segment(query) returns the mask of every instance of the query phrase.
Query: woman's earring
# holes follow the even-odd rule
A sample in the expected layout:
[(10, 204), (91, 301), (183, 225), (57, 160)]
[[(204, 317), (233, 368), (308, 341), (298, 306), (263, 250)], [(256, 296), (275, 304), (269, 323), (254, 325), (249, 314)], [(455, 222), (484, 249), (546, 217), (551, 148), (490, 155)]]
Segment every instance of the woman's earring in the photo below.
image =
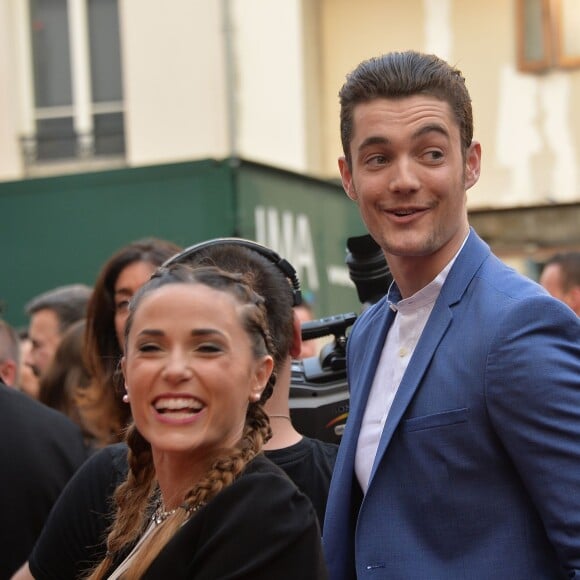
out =
[(255, 403), (259, 401), (261, 397), (261, 393), (253, 393), (250, 398), (251, 402)]
[(129, 403), (129, 394), (127, 393), (125, 393), (122, 398), (122, 401), (125, 403)]

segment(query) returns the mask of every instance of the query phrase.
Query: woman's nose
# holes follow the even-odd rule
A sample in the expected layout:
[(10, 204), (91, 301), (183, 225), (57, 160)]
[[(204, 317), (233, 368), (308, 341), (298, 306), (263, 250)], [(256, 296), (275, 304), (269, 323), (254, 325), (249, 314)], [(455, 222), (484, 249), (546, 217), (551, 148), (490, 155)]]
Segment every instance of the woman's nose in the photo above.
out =
[(191, 362), (187, 356), (181, 352), (173, 352), (168, 358), (162, 372), (162, 377), (169, 382), (180, 382), (184, 380), (188, 380), (192, 375), (192, 369)]

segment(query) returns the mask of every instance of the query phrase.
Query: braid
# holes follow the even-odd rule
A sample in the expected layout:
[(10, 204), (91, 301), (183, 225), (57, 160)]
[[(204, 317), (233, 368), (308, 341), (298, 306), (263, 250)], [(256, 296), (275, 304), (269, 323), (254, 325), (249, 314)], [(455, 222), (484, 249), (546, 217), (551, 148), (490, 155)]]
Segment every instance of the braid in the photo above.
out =
[(248, 409), (245, 428), (242, 438), (233, 448), (217, 458), (213, 463), (206, 476), (194, 486), (186, 497), (186, 505), (197, 505), (207, 503), (223, 489), (232, 484), (243, 471), (245, 467), (261, 450), (263, 445), (271, 436), (271, 431), (268, 417), (260, 405), (253, 403)]
[(142, 532), (147, 521), (149, 499), (155, 484), (154, 471), (150, 445), (142, 436), (134, 424), (127, 429), (126, 440), (129, 448), (128, 457), (129, 470), (125, 481), (118, 486), (113, 497), (117, 507), (115, 521), (107, 536), (107, 553), (105, 558), (93, 571), (88, 578), (92, 580), (99, 580), (105, 576), (114, 559), (115, 555), (135, 542)]
[(268, 417), (260, 403), (254, 403), (249, 406), (243, 435), (240, 441), (232, 448), (223, 452), (213, 463), (207, 473), (186, 495), (183, 508), (168, 517), (164, 524), (153, 531), (140, 548), (140, 556), (123, 576), (123, 580), (137, 580), (142, 577), (145, 572), (171, 538), (189, 517), (202, 506), (210, 502), (217, 494), (230, 485), (242, 474), (247, 464), (260, 452), (263, 445), (271, 436), (271, 430)]

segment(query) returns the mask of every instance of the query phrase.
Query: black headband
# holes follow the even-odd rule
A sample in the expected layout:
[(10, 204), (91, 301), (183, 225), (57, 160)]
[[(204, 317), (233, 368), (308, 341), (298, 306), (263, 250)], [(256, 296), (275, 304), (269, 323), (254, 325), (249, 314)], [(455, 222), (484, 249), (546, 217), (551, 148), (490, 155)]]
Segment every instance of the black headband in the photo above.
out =
[(302, 303), (301, 290), (300, 282), (295, 269), (288, 261), (280, 256), (273, 250), (263, 245), (256, 242), (241, 238), (229, 237), (223, 238), (218, 238), (198, 243), (187, 248), (165, 261), (162, 266), (165, 267), (175, 263), (179, 263), (201, 251), (214, 246), (223, 245), (235, 245), (247, 248), (265, 257), (275, 265), (291, 283), (293, 298), (293, 307)]

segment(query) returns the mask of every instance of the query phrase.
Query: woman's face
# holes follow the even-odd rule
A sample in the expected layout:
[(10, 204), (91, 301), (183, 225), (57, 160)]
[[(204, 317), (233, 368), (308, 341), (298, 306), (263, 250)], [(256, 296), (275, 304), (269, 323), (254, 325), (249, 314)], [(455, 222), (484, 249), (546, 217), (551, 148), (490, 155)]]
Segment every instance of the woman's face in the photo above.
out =
[(120, 273), (114, 285), (114, 303), (115, 309), (114, 322), (118, 342), (121, 350), (124, 350), (124, 332), (125, 324), (128, 314), (128, 305), (130, 300), (137, 290), (149, 279), (156, 268), (153, 264), (143, 261), (136, 261), (126, 266)]
[(205, 462), (221, 448), (234, 445), (242, 436), (248, 404), (258, 399), (266, 384), (273, 367), (272, 356), (254, 357), (250, 338), (242, 326), (241, 315), (242, 307), (231, 294), (200, 284), (177, 283), (163, 286), (144, 296), (136, 309), (128, 338), (123, 369), (133, 417), (139, 431), (151, 444), (154, 454), (172, 453), (187, 454)]

